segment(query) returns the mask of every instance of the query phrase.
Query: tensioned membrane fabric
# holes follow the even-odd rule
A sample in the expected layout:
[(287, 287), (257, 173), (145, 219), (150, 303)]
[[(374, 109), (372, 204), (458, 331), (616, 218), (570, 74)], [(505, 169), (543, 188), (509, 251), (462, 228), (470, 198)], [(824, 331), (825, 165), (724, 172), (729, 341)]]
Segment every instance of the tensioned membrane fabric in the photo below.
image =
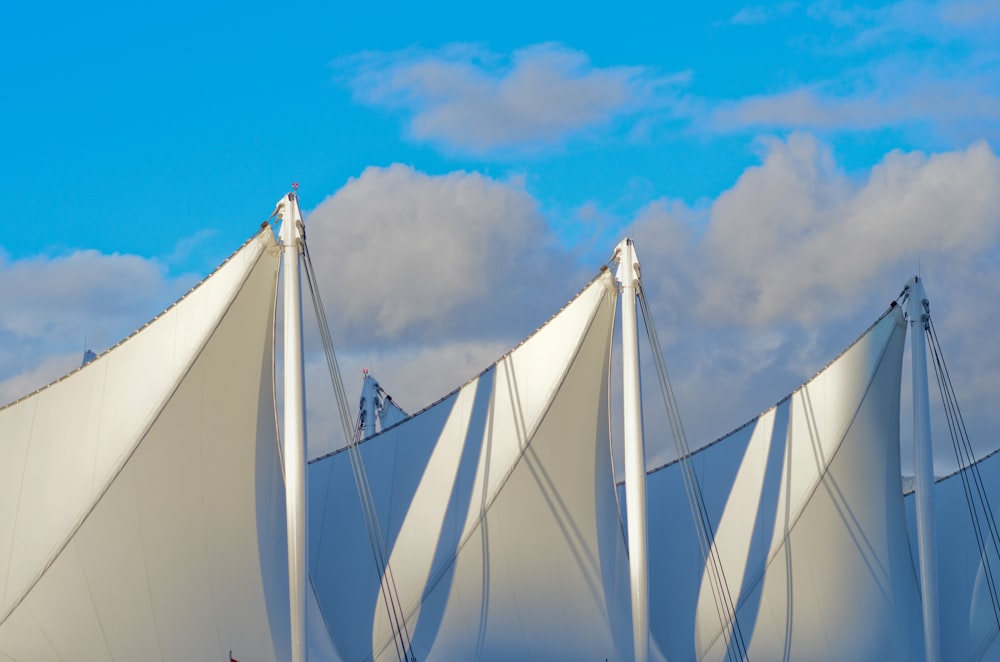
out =
[[(996, 517), (1000, 512), (1000, 453), (995, 452), (977, 463), (989, 503), (989, 512), (985, 509), (974, 485), (970, 481), (969, 488), (974, 494), (974, 507), (982, 529), (988, 566), (976, 538), (973, 520), (962, 479), (962, 473), (971, 474), (969, 466), (936, 482), (934, 492), (935, 525), (937, 532), (937, 547), (939, 610), (942, 660), (1000, 662), (1000, 640), (997, 618), (991, 598), (988, 582), (992, 580), (1000, 588), (1000, 556), (986, 526), (985, 517)], [(915, 500), (911, 492), (905, 499), (912, 548), (916, 549), (916, 527)]]
[[(711, 527), (710, 541), (723, 572), (713, 574), (700, 552), (679, 463), (651, 473), (648, 480), (651, 634), (668, 659), (723, 660), (744, 645), (751, 660), (916, 660), (923, 659), (919, 588), (905, 520), (899, 464), (899, 397), (905, 330), (901, 309), (893, 308), (838, 359), (787, 398), (734, 433), (689, 458), (700, 482)], [(737, 630), (728, 619), (724, 599), (736, 606)], [(728, 596), (711, 586), (723, 576)]]
[[(436, 404), (358, 445), (370, 483), (413, 653), (421, 661), (484, 660), (630, 660), (632, 655), (628, 562), (616, 500), (610, 456), (607, 391), (610, 346), (617, 296), (615, 281), (607, 270), (530, 338), (476, 378)], [(347, 451), (314, 461), (309, 468), (310, 568), (318, 601), (339, 656), (345, 661), (398, 659), (385, 603), (389, 586), (376, 571)]]
[(236, 659), (287, 660), (289, 632), (283, 489), (275, 430), (272, 388), (272, 327), (279, 254), (271, 231), (264, 228), (211, 276), (148, 325), (89, 364), (27, 398), (0, 410), (0, 660), (27, 662), (61, 660), (227, 660), (230, 649)]

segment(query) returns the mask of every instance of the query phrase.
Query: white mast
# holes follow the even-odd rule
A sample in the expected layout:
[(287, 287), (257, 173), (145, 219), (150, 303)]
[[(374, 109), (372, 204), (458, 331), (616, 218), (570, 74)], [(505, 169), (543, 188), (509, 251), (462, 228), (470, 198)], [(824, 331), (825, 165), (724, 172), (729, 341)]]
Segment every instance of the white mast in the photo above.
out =
[(937, 662), (940, 658), (936, 550), (933, 505), (933, 489), (934, 485), (933, 458), (930, 423), (925, 331), (929, 320), (929, 306), (919, 277), (915, 276), (907, 286), (909, 293), (907, 313), (910, 327), (914, 429), (914, 457), (917, 531), (921, 582), (925, 656), (926, 662)]
[(625, 480), (633, 631), (635, 662), (647, 662), (649, 651), (647, 532), (646, 497), (646, 477), (639, 378), (637, 321), (636, 308), (636, 285), (639, 279), (639, 266), (631, 239), (625, 238), (616, 249), (619, 259), (617, 277), (622, 287), (622, 326)]
[(296, 193), (291, 191), (278, 204), (278, 216), (283, 220), (278, 233), (283, 253), (284, 374), (283, 461), (285, 478), (291, 639), (291, 662), (306, 662), (306, 583), (308, 574), (306, 552), (306, 468), (301, 294), (299, 264), (303, 226)]

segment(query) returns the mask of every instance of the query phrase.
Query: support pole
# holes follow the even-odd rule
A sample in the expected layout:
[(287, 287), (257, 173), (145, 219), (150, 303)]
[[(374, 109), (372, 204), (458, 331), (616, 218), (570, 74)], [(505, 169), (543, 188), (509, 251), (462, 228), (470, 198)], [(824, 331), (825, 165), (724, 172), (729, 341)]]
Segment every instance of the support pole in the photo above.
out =
[(914, 277), (908, 285), (909, 293), (907, 313), (910, 327), (914, 428), (914, 457), (917, 529), (922, 599), (925, 657), (926, 662), (938, 662), (940, 658), (937, 571), (933, 501), (934, 476), (929, 407), (928, 378), (926, 352), (926, 333), (929, 317), (929, 306), (919, 277)]
[(279, 235), (283, 254), (284, 378), (283, 451), (286, 509), (291, 637), (291, 662), (306, 662), (306, 592), (308, 572), (306, 551), (306, 469), (301, 289), (299, 263), (303, 226), (296, 193), (291, 192), (279, 202), (278, 213), (282, 220)]
[(625, 479), (633, 634), (635, 662), (647, 662), (649, 653), (646, 484), (646, 477), (639, 376), (636, 301), (636, 285), (639, 279), (639, 266), (631, 239), (626, 239), (618, 246), (619, 262), (617, 275), (622, 291), (622, 342), (624, 425)]

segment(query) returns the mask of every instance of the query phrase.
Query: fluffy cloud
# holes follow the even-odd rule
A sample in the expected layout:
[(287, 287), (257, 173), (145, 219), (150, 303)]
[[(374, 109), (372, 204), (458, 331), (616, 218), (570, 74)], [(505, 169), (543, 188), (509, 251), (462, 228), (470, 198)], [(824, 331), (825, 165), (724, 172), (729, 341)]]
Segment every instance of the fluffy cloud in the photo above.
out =
[(105, 319), (117, 320), (122, 314), (127, 314), (137, 303), (147, 301), (163, 288), (164, 277), (163, 270), (156, 263), (137, 256), (123, 255), (105, 255), (93, 250), (82, 250), (58, 257), (37, 257), (14, 261), (0, 260), (0, 304), (6, 312), (0, 321), (0, 331), (20, 337), (30, 337), (50, 333), (65, 333), (80, 326), (80, 320), (95, 321)]
[[(331, 310), (337, 311), (331, 322), (348, 346), (369, 346), (375, 342), (438, 342), (438, 338), (496, 337), (541, 321), (546, 305), (552, 305), (550, 284), (564, 282), (571, 268), (568, 256), (558, 247), (533, 198), (516, 184), (500, 182), (478, 174), (458, 172), (434, 177), (399, 164), (386, 168), (369, 168), (316, 208), (307, 218), (311, 252), (323, 258), (316, 260), (323, 296)], [(556, 285), (552, 289), (569, 295), (573, 287)]]
[(829, 150), (807, 134), (794, 134), (786, 141), (770, 140), (763, 165), (747, 170), (735, 185), (716, 200), (701, 250), (701, 265), (711, 266), (701, 280), (701, 312), (707, 317), (765, 324), (789, 318), (810, 325), (831, 314), (830, 299), (857, 301), (867, 296), (870, 284), (915, 268), (920, 260), (933, 267), (954, 260), (974, 259), (1000, 239), (996, 210), (1000, 208), (1000, 162), (986, 143), (978, 143), (962, 151), (933, 155), (892, 152), (873, 168), (865, 181), (857, 182), (836, 168)]
[(447, 149), (476, 153), (499, 151), (532, 151), (541, 147), (561, 144), (575, 134), (608, 125), (617, 118), (634, 113), (650, 102), (655, 90), (685, 77), (654, 81), (646, 70), (638, 67), (594, 67), (583, 53), (554, 44), (541, 44), (515, 51), (508, 60), (469, 46), (453, 46), (434, 53), (366, 53), (341, 63), (342, 68), (348, 71), (356, 97), (364, 103), (402, 109), (411, 115), (409, 130), (414, 139), (440, 144)]

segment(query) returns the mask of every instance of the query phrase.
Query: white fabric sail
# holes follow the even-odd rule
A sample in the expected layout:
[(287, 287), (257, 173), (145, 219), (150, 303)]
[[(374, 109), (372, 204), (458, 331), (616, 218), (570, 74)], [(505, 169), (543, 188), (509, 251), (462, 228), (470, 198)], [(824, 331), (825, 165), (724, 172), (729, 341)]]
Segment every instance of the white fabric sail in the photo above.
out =
[(312, 580), (330, 635), (342, 660), (396, 660), (398, 653), (386, 605), (390, 589), (398, 594), (412, 652), (420, 660), (629, 660), (632, 652), (627, 556), (615, 497), (608, 436), (607, 388), (610, 344), (618, 290), (607, 269), (576, 298), (530, 338), (476, 378), (436, 404), (359, 445), (387, 546), (392, 582), (377, 574), (347, 451), (319, 459), (310, 465), (310, 559)]
[[(271, 229), (262, 229), (213, 274), (144, 328), (66, 377), (0, 410), (0, 662), (115, 659), (196, 660), (288, 660), (291, 646), (285, 500), (273, 387), (273, 323), (279, 252)], [(610, 454), (608, 382), (618, 283), (606, 268), (569, 304), (528, 339), (467, 384), (417, 414), (396, 422), (382, 417), (377, 433), (357, 445), (384, 550), (370, 541), (349, 452), (337, 452), (309, 464), (309, 581), (306, 598), (310, 658), (339, 662), (398, 660), (405, 654), (422, 662), (536, 660), (633, 660), (628, 556)], [(772, 409), (688, 459), (700, 482), (711, 562), (704, 561), (677, 463), (648, 474), (649, 619), (654, 656), (673, 660), (770, 660), (922, 660), (919, 582), (911, 552), (912, 502), (903, 497), (899, 469), (899, 389), (905, 325), (895, 306), (824, 370)], [(992, 578), (976, 540), (961, 478), (966, 470), (938, 482), (941, 639), (944, 660), (1000, 660), (1000, 626), (989, 590)], [(977, 463), (988, 486), (1000, 481), (999, 454)], [(1000, 551), (988, 540), (986, 555), (1000, 571)], [(390, 573), (372, 559), (384, 553)]]
[[(971, 481), (968, 487), (973, 495), (974, 512), (970, 508), (962, 478), (970, 479), (971, 466), (936, 481), (934, 500), (939, 543), (937, 551), (938, 560), (941, 630), (941, 657), (946, 660), (1000, 660), (1000, 624), (990, 594), (989, 581), (1000, 589), (1000, 555), (986, 527), (985, 517), (995, 517), (1000, 499), (1000, 450), (976, 462), (990, 505), (990, 511), (984, 508)], [(911, 492), (905, 500), (912, 546), (916, 547), (915, 503)], [(978, 519), (986, 552), (982, 552), (976, 538), (974, 516)]]
[[(834, 362), (782, 402), (732, 434), (689, 458), (700, 483), (711, 528), (709, 538), (717, 563), (703, 562), (677, 462), (649, 475), (651, 619), (652, 635), (669, 659), (721, 660), (744, 648), (751, 660), (920, 660), (922, 656), (919, 590), (908, 543), (899, 470), (899, 405), (901, 365), (905, 334), (902, 313), (896, 306)], [(711, 590), (713, 580), (725, 590)], [(732, 608), (735, 604), (736, 624), (731, 621)]]
[(152, 322), (92, 362), (34, 394), (0, 410), (0, 661), (37, 662), (47, 660), (226, 660), (230, 650), (237, 659), (274, 660), (287, 658), (289, 622), (283, 491), (275, 429), (272, 387), (272, 327), (278, 256), (271, 229), (263, 229), (212, 275)]

